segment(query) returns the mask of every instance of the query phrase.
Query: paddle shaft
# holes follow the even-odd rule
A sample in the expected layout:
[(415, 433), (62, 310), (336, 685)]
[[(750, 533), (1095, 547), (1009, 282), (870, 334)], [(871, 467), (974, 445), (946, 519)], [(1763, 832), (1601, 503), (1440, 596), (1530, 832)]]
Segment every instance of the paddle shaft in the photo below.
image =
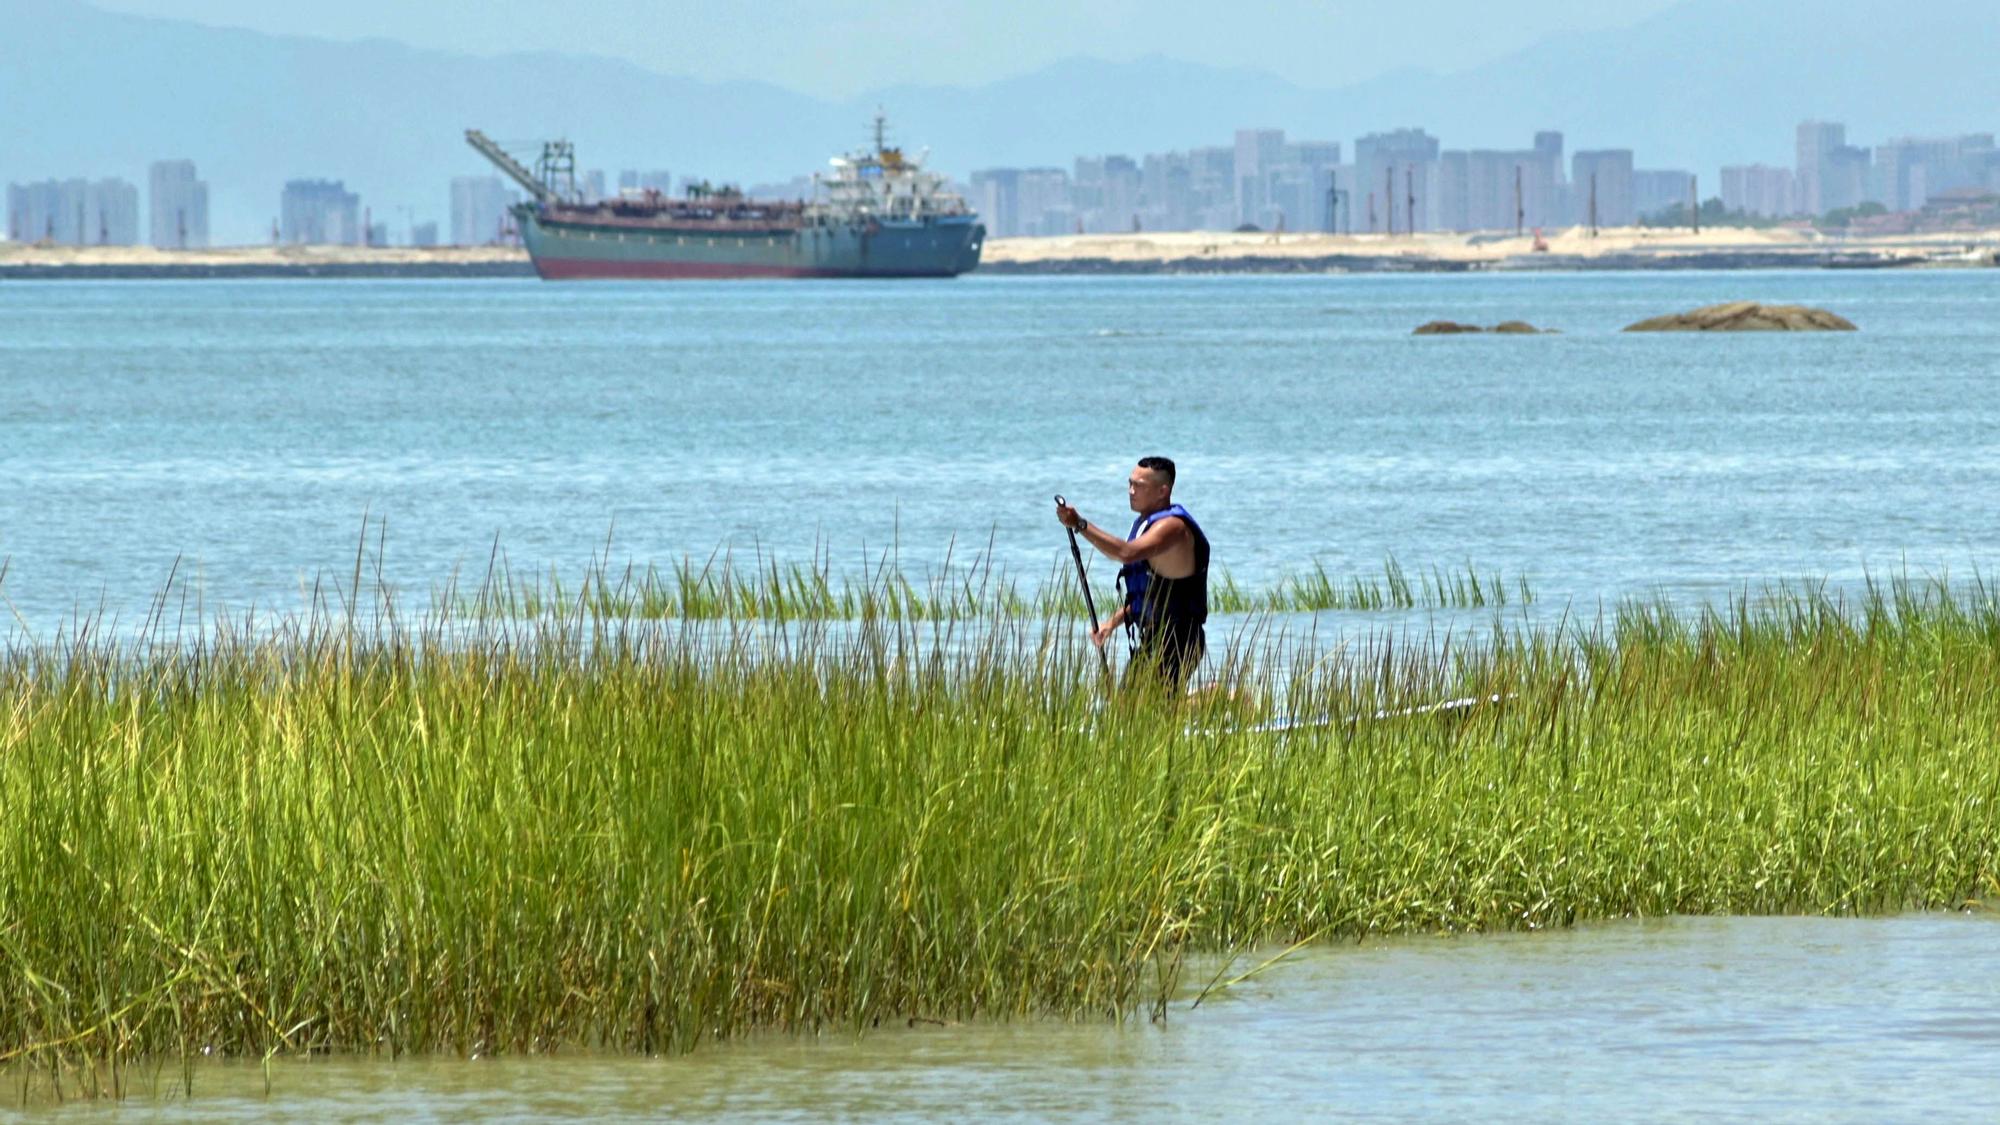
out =
[[(1065, 525), (1070, 547), (1075, 564), (1091, 624), (1093, 644), (1099, 627), (1099, 621), (1075, 529)], [(1102, 645), (1096, 645), (1102, 667), (1108, 680), (1110, 674), (1108, 656)], [(1054, 498), (1058, 506), (1067, 506), (1063, 496), (1058, 493)]]

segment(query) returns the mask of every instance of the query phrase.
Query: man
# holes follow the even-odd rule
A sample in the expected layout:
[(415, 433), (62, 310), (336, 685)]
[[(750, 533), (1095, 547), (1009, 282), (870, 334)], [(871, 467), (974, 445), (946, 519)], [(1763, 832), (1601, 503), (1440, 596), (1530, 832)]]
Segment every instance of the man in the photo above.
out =
[(1140, 459), (1128, 479), (1128, 501), (1137, 517), (1124, 540), (1084, 520), (1073, 506), (1057, 504), (1058, 521), (1077, 532), (1103, 555), (1121, 564), (1118, 579), (1125, 603), (1093, 632), (1091, 641), (1100, 647), (1123, 625), (1132, 641), (1133, 667), (1153, 670), (1168, 687), (1180, 691), (1204, 655), (1210, 544), (1192, 516), (1172, 499), (1176, 465), (1168, 458), (1155, 456)]

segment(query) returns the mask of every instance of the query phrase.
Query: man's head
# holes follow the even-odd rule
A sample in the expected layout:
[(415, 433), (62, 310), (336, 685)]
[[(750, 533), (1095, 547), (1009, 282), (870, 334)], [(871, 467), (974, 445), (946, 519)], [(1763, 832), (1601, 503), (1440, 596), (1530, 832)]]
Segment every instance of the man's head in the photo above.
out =
[(1140, 459), (1128, 479), (1128, 500), (1132, 510), (1144, 515), (1168, 507), (1172, 502), (1171, 496), (1175, 478), (1175, 464), (1170, 458), (1149, 456)]

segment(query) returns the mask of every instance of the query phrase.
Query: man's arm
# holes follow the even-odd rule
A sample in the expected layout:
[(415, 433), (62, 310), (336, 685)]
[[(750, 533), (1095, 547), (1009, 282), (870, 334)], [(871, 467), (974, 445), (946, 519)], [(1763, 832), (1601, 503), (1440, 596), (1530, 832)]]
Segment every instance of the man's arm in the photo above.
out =
[(1177, 517), (1171, 517), (1157, 521), (1136, 539), (1126, 541), (1078, 516), (1069, 525), (1102, 554), (1122, 565), (1149, 560), (1185, 542), (1188, 537), (1186, 522)]
[(1109, 640), (1125, 622), (1129, 614), (1129, 607), (1121, 604), (1113, 613), (1100, 624), (1096, 632), (1091, 635), (1091, 639), (1094, 644), (1101, 646)]

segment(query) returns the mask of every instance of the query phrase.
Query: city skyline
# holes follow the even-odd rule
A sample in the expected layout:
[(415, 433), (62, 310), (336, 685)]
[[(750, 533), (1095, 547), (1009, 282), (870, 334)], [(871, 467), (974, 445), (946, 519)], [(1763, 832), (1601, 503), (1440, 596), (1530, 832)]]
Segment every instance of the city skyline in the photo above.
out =
[(1955, 0), (1891, 21), (1830, 16), (1803, 0), (1778, 0), (1746, 10), (1719, 0), (1683, 0), (1638, 24), (1586, 33), (1564, 28), (1519, 51), (1454, 71), (1433, 64), (1351, 84), (1336, 64), (1292, 82), (1270, 67), (1218, 63), (1198, 36), (1137, 57), (1130, 42), (1090, 44), (1045, 65), (1046, 51), (995, 55), (995, 82), (974, 66), (953, 69), (945, 85), (899, 84), (891, 69), (855, 66), (869, 92), (846, 100), (791, 93), (776, 59), (760, 79), (711, 83), (642, 68), (612, 57), (546, 53), (487, 56), (392, 41), (300, 38), (120, 14), (68, 0), (23, 0), (0, 38), (0, 103), (13, 141), (0, 156), (0, 181), (27, 182), (81, 174), (145, 183), (147, 161), (172, 154), (196, 159), (209, 182), (212, 240), (247, 243), (268, 238), (276, 186), (301, 175), (339, 177), (399, 227), (427, 213), (443, 223), (441, 184), (486, 169), (456, 140), (468, 126), (514, 141), (567, 137), (587, 167), (696, 169), (712, 179), (748, 183), (783, 181), (859, 144), (877, 107), (889, 111), (895, 137), (962, 181), (976, 169), (1065, 163), (1076, 153), (1148, 153), (1223, 142), (1242, 126), (1282, 127), (1289, 136), (1343, 139), (1420, 123), (1452, 150), (1516, 149), (1536, 130), (1560, 126), (1573, 150), (1633, 148), (1644, 167), (1689, 168), (1710, 184), (1724, 167), (1791, 163), (1790, 129), (1811, 116), (1846, 122), (1854, 136), (1950, 135), (1988, 128), (1981, 104), (1958, 94), (2000, 46), (2000, 27), (1989, 18), (1962, 19)]
[[(1677, 207), (1719, 202), (1724, 212), (1762, 219), (1810, 218), (1871, 204), (1888, 213), (1913, 213), (1947, 192), (2000, 193), (2000, 155), (1991, 132), (1941, 136), (1894, 135), (1871, 146), (1850, 145), (1844, 123), (1809, 119), (1795, 128), (1793, 165), (1727, 165), (1704, 192), (1697, 172), (1644, 167), (1629, 147), (1568, 151), (1562, 130), (1537, 130), (1528, 146), (1511, 149), (1450, 149), (1420, 126), (1366, 133), (1352, 143), (1288, 137), (1282, 128), (1238, 128), (1230, 143), (1157, 153), (1077, 155), (1067, 168), (1051, 165), (975, 170), (961, 186), (995, 238), (1153, 230), (1280, 230), (1394, 234), (1626, 226)], [(294, 178), (283, 184), (269, 240), (285, 243), (436, 245), (441, 227), (452, 245), (487, 245), (512, 241), (508, 209), (522, 198), (497, 175), (453, 176), (443, 224), (431, 214), (405, 214), (399, 227), (382, 220), (341, 180)], [(70, 177), (8, 186), (8, 234), (11, 241), (130, 246), (141, 241), (137, 188), (119, 178)], [(148, 243), (165, 249), (209, 246), (206, 184), (192, 160), (173, 159), (151, 165)], [(625, 192), (669, 192), (706, 179), (656, 170), (620, 169), (615, 179), (599, 168), (577, 174), (578, 195), (589, 201)], [(811, 192), (809, 179), (751, 186), (752, 193), (786, 198)]]

